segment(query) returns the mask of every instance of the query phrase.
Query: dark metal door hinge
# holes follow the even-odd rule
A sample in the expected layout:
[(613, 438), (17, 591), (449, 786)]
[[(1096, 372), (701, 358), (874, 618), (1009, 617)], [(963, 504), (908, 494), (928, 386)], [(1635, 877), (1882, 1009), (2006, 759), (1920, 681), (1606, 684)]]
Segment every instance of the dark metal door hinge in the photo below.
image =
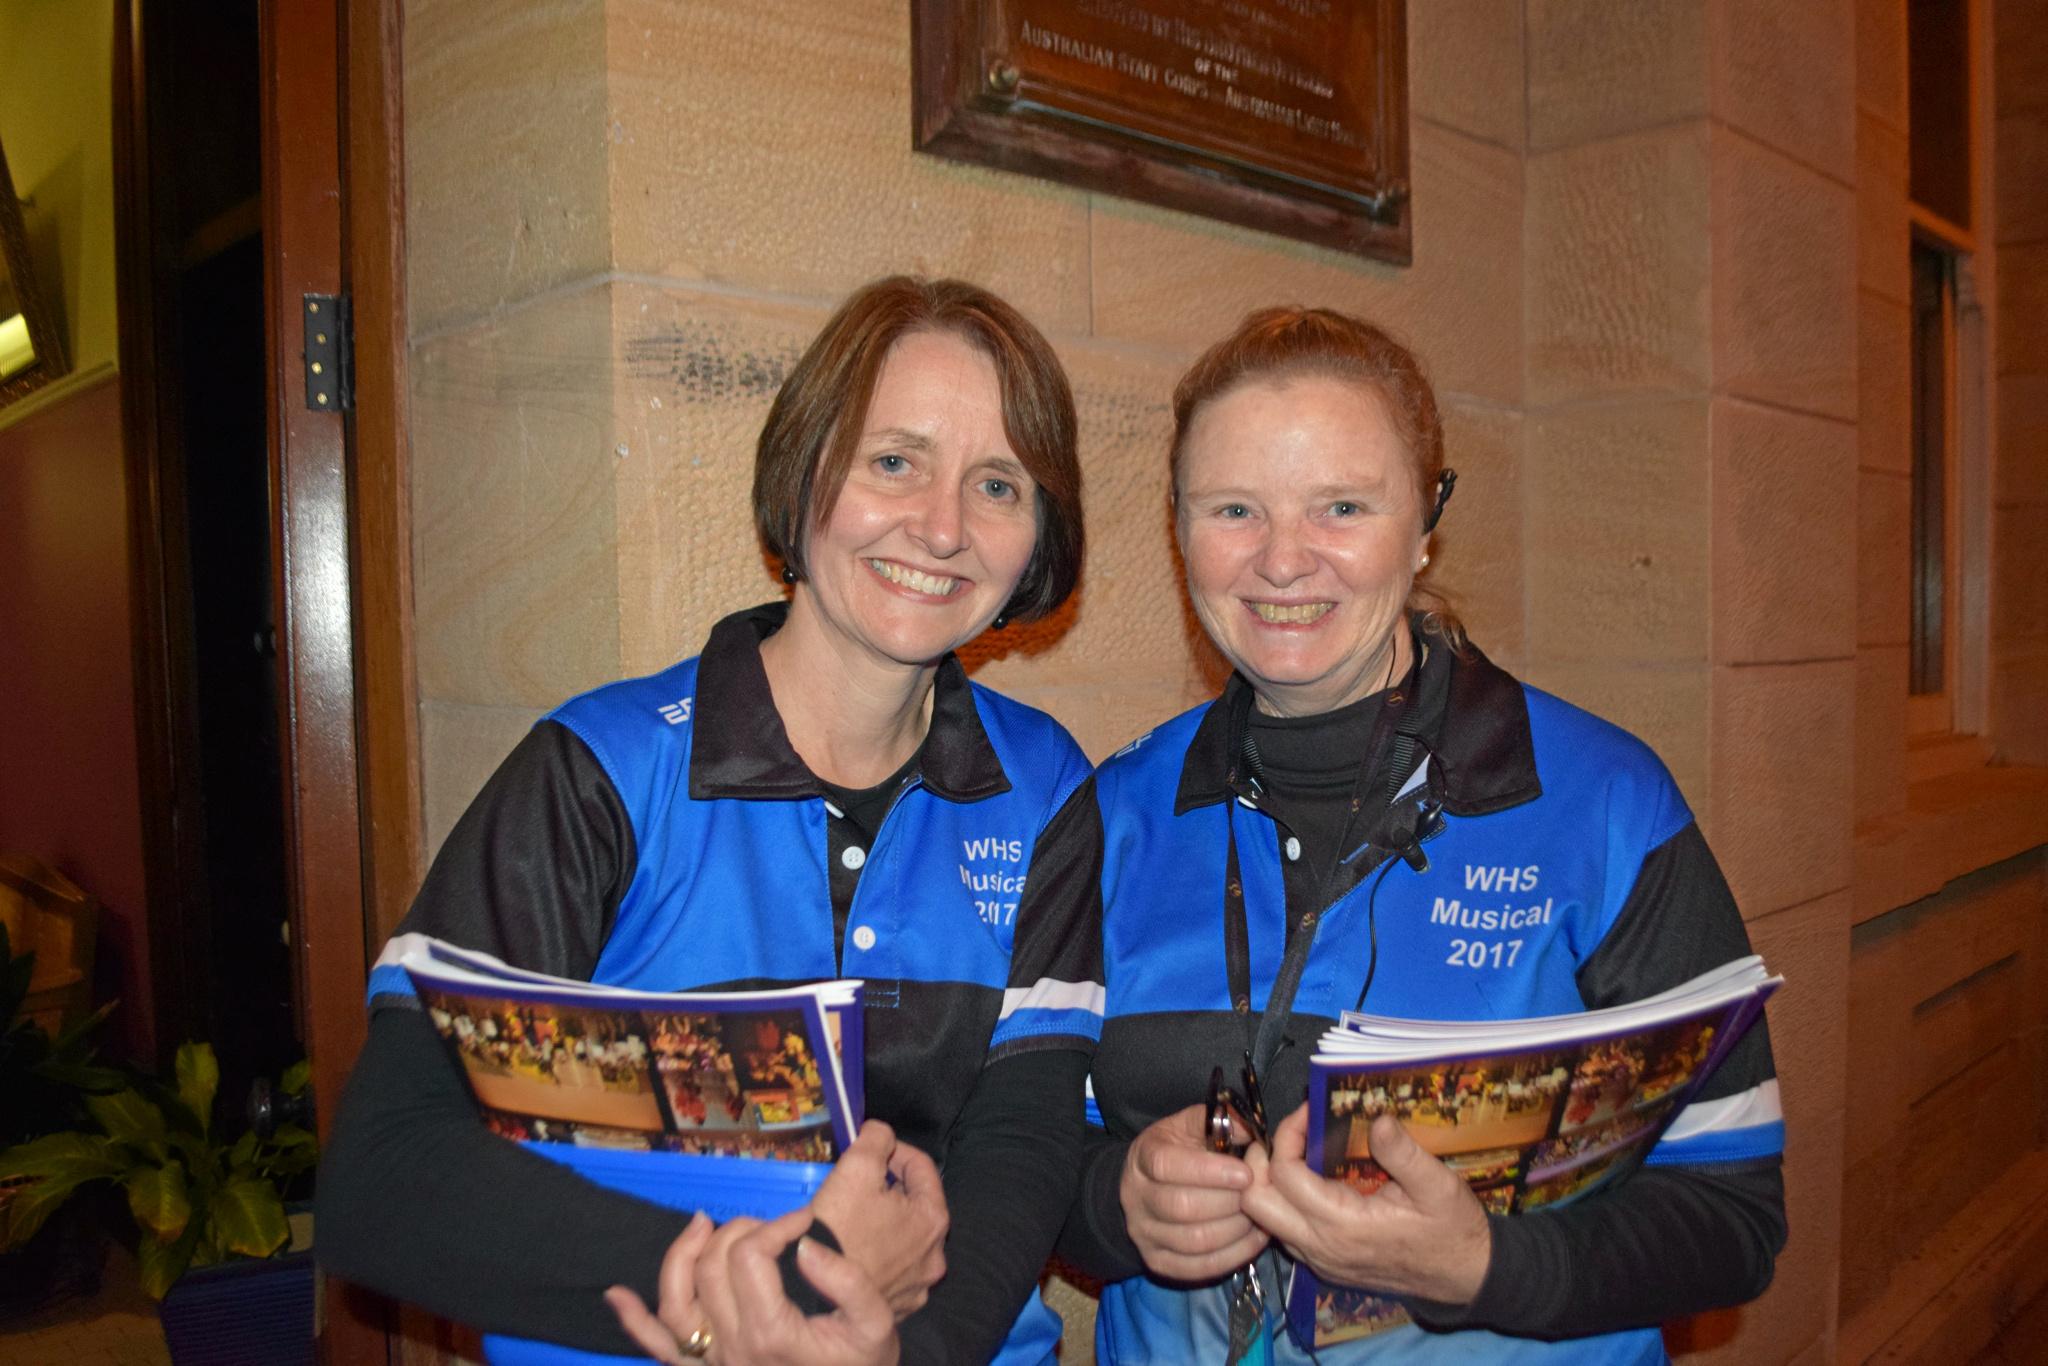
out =
[(350, 298), (347, 294), (333, 295), (306, 294), (303, 298), (305, 385), (306, 408), (316, 411), (348, 411), (353, 409), (353, 343)]

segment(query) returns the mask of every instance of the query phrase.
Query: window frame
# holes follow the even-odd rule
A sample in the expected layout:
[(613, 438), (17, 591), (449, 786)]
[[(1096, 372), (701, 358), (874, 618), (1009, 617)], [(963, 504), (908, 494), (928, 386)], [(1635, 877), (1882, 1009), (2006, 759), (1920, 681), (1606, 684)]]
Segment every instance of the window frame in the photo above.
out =
[[(1958, 224), (1912, 199), (1908, 177), (1909, 258), (1913, 246), (1931, 247), (1949, 259), (1943, 291), (1943, 425), (1942, 688), (1926, 694), (1907, 693), (1907, 739), (1916, 744), (1983, 734), (1988, 723), (1992, 417), (1991, 390), (1993, 376), (1991, 301), (1995, 298), (1995, 259), (1981, 247), (1993, 239), (1989, 140), (1994, 128), (1989, 81), (1990, 8), (1979, 0), (1967, 0), (1966, 80), (1968, 84), (1970, 227)], [(1909, 591), (1918, 594), (1921, 570), (1909, 546)]]

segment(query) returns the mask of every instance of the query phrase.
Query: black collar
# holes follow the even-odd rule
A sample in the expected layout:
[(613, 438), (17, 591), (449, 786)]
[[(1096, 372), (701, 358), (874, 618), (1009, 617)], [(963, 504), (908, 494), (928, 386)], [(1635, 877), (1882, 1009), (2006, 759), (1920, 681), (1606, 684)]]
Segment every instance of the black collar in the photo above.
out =
[[(732, 614), (715, 624), (699, 659), (689, 788), (692, 799), (734, 798), (789, 799), (825, 795), (819, 781), (794, 751), (773, 702), (759, 650), (760, 643), (784, 624), (788, 603), (779, 601)], [(917, 760), (922, 784), (946, 800), (969, 803), (1009, 791), (1010, 785), (981, 721), (963, 666), (949, 653), (937, 668), (930, 728)]]
[[(1469, 643), (1461, 659), (1438, 638), (1422, 655), (1422, 665), (1389, 697), (1389, 705), (1412, 706), (1437, 715), (1426, 717), (1417, 736), (1435, 759), (1430, 768), (1431, 795), (1452, 816), (1483, 815), (1518, 805), (1540, 796), (1525, 697), (1518, 683)], [(1175, 814), (1235, 797), (1255, 795), (1243, 770), (1243, 738), (1254, 699), (1252, 686), (1235, 672), (1203, 716), (1188, 747), (1176, 796)], [(1431, 707), (1432, 694), (1444, 698), (1440, 707)]]

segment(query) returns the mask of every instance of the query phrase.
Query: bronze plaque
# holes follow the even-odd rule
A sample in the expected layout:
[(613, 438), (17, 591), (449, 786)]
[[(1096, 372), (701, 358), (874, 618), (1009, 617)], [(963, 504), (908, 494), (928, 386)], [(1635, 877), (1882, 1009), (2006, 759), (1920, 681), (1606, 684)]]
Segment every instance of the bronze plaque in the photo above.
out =
[(1405, 0), (915, 0), (916, 144), (919, 150), (1058, 179), (1401, 262), (1408, 260)]

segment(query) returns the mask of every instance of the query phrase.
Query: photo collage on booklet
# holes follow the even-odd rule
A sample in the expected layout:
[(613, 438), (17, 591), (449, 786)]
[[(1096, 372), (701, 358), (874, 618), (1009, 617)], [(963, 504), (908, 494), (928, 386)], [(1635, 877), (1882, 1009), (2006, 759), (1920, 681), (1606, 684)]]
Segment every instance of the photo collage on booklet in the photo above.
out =
[[(1592, 1190), (1639, 1159), (1665, 1123), (1677, 1098), (1713, 1050), (1718, 1020), (1696, 1018), (1629, 1035), (1544, 1049), (1407, 1067), (1381, 1067), (1329, 1074), (1321, 1146), (1323, 1174), (1370, 1195), (1388, 1180), (1370, 1154), (1369, 1129), (1374, 1117), (1391, 1112), (1421, 1146), (1465, 1179), (1488, 1212), (1503, 1214), (1560, 1206)], [(1321, 1284), (1314, 1293), (1317, 1346), (1375, 1334), (1408, 1320), (1397, 1301), (1365, 1291)]]
[(628, 1009), (556, 999), (460, 995), (426, 989), (420, 996), (429, 1016), (463, 1068), (489, 1129), (508, 1138), (598, 1147), (829, 1163), (838, 1153), (827, 1087), (819, 1066), (817, 1016), (800, 1009)]

